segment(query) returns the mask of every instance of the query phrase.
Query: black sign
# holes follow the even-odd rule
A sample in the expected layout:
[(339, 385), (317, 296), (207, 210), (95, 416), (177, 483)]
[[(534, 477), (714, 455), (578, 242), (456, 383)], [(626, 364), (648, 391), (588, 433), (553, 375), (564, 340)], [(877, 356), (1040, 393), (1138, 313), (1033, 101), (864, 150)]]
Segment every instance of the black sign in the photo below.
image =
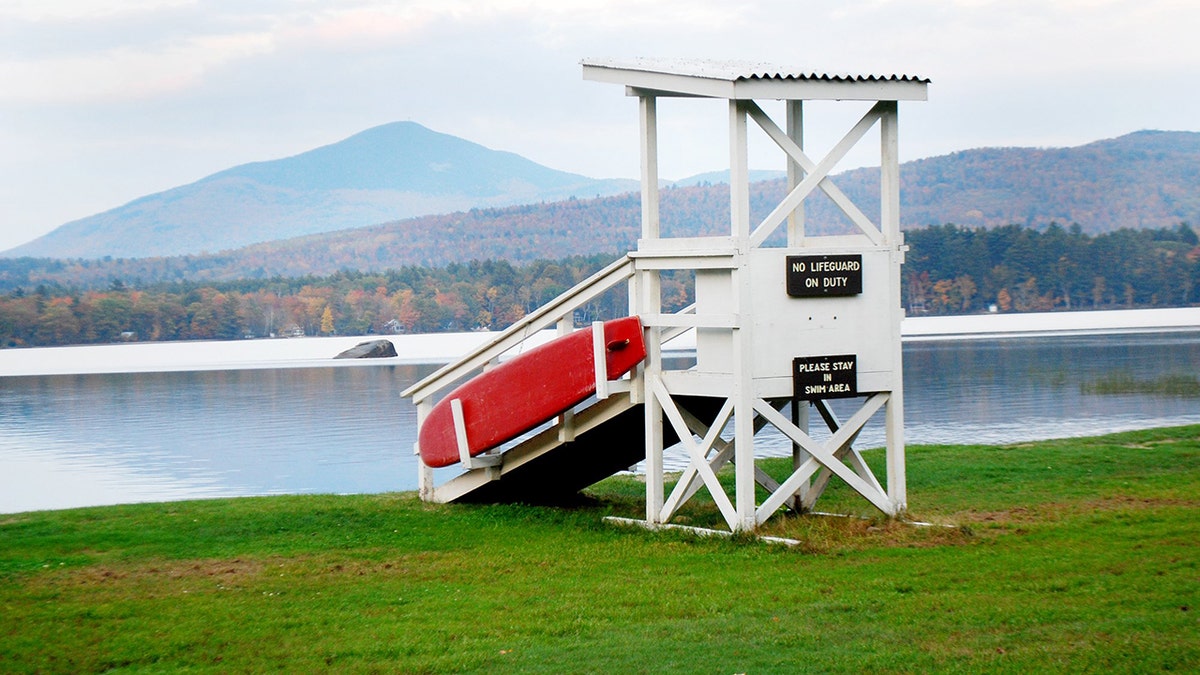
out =
[(810, 400), (852, 397), (857, 396), (857, 374), (856, 355), (838, 355), (834, 356), (800, 357), (794, 358), (793, 363), (794, 397), (801, 400)]
[(862, 257), (859, 253), (851, 255), (821, 255), (787, 256), (787, 294), (792, 297), (850, 296), (862, 294)]

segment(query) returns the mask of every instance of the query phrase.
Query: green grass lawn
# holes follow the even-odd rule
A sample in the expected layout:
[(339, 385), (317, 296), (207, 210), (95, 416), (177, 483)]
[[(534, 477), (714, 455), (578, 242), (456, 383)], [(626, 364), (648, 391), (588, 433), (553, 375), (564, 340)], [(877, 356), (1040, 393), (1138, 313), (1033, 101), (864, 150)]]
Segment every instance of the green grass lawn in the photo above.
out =
[[(0, 672), (474, 672), (699, 673), (999, 671), (1135, 672), (1200, 670), (1200, 426), (1012, 446), (910, 446), (908, 466), (911, 518), (954, 527), (917, 527), (872, 516), (869, 504), (833, 486), (819, 508), (871, 516), (863, 519), (778, 515), (765, 531), (804, 542), (793, 549), (745, 539), (709, 539), (612, 527), (603, 516), (641, 514), (641, 484), (630, 478), (613, 478), (592, 489), (593, 503), (573, 509), (423, 505), (412, 494), (280, 497), (187, 502), (0, 515)], [(682, 518), (704, 525), (715, 516), (711, 505), (695, 501)]]

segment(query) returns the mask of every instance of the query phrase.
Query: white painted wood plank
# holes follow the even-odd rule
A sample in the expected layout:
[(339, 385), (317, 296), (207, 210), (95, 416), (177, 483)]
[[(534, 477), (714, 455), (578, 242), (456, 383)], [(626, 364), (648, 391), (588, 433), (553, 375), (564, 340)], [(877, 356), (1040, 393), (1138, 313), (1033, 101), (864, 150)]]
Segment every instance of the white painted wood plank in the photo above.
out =
[(641, 158), (642, 238), (652, 239), (659, 237), (660, 231), (659, 208), (659, 184), (657, 114), (656, 97), (646, 95), (639, 97), (639, 115), (641, 134), (640, 154)]
[(604, 323), (596, 320), (592, 325), (592, 341), (596, 398), (602, 400), (609, 397), (607, 371), (607, 352), (604, 333)]
[(450, 403), (456, 440), (462, 464), (466, 467), (470, 467), (471, 458), (465, 425), (465, 421), (462, 403), (460, 399), (454, 398)]
[[(788, 100), (785, 105), (785, 124), (788, 138), (803, 155), (804, 145), (803, 102), (799, 100)], [(797, 247), (802, 245), (805, 237), (805, 207), (803, 202), (790, 212), (788, 220), (788, 247)], [(787, 188), (790, 193), (803, 179), (808, 170), (789, 154), (787, 162)]]
[(739, 102), (729, 101), (730, 189), (731, 234), (735, 240), (749, 236), (750, 228), (748, 145), (747, 122), (746, 110)]

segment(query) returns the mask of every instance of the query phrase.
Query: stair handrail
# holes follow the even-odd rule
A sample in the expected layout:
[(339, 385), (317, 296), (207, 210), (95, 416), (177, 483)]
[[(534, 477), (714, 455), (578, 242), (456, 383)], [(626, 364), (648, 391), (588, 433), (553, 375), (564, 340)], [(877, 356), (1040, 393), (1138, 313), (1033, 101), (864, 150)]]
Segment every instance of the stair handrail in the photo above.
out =
[(402, 396), (413, 400), (414, 404), (418, 404), (468, 374), (487, 365), (492, 360), (559, 321), (593, 299), (633, 276), (635, 271), (633, 258), (627, 254), (558, 296), (553, 300), (523, 317), (488, 341), (403, 391)]

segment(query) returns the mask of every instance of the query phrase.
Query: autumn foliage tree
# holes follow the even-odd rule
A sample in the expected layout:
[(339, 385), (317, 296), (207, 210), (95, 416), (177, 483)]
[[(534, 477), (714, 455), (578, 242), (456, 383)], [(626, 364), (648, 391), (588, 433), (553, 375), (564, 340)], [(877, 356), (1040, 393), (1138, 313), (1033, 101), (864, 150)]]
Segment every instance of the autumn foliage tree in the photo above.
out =
[(1014, 225), (996, 228), (966, 228), (950, 225), (911, 230), (904, 234), (910, 248), (904, 269), (903, 299), (910, 313), (952, 314), (985, 311), (993, 306), (1000, 312), (1144, 307), (1183, 306), (1198, 303), (1197, 282), (1200, 278), (1200, 239), (1188, 224), (1153, 230), (1122, 229), (1089, 237), (1076, 225), (1066, 228), (1053, 223), (1042, 230)]
[[(291, 329), (305, 335), (415, 333), (503, 329), (617, 258), (616, 254), (541, 260), (519, 265), (496, 259), (440, 266), (404, 266), (382, 272), (341, 271), (327, 276), (280, 277), (205, 283), (183, 282), (144, 285), (112, 281), (103, 289), (77, 289), (55, 284), (19, 286), (0, 297), (0, 346), (62, 345), (137, 340), (235, 339), (283, 335)], [(1120, 230), (1089, 237), (1076, 226), (973, 228), (946, 225), (907, 231), (908, 251), (901, 297), (909, 314), (948, 314), (987, 311), (1042, 311), (1087, 308), (1183, 306), (1200, 302), (1200, 241), (1188, 225), (1156, 230)], [(689, 271), (664, 272), (661, 285), (664, 310), (678, 310), (694, 301), (694, 279)], [(624, 314), (628, 292), (622, 285), (578, 309), (576, 325)]]
[[(161, 284), (141, 289), (117, 288), (79, 292), (71, 289), (43, 287), (31, 294), (22, 289), (0, 296), (0, 346), (23, 346), (98, 343), (133, 340), (235, 339), (281, 335), (293, 327), (305, 335), (413, 333), (502, 329), (607, 264), (616, 256), (589, 256), (537, 262), (518, 267), (502, 261), (485, 261), (437, 268), (407, 267), (376, 274), (347, 271), (324, 277), (277, 278), (268, 280), (242, 280), (204, 285), (191, 283)], [(622, 293), (614, 291), (580, 309), (580, 321), (619, 316), (624, 310)]]

